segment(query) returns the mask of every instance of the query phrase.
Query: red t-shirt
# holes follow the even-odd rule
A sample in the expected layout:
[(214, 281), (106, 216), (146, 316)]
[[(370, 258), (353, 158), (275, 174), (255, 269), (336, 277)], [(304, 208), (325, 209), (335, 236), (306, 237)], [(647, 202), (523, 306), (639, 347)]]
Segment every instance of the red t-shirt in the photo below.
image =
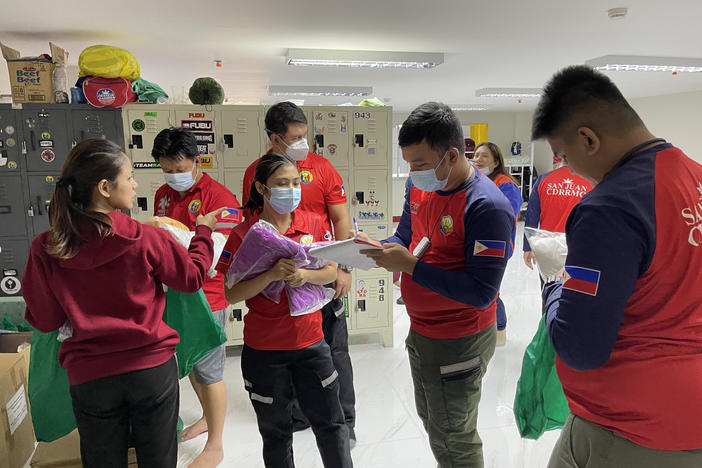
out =
[[(245, 301), (249, 311), (244, 317), (244, 341), (247, 346), (260, 350), (298, 350), (311, 345), (323, 339), (321, 311), (296, 317), (291, 316), (287, 296), (284, 289), (278, 304), (259, 294)], [(322, 228), (321, 218), (316, 214), (297, 209), (293, 213), (293, 220), (285, 236), (297, 242), (305, 235), (312, 235), (315, 242), (324, 240), (325, 232)], [(258, 218), (250, 218), (233, 229), (217, 265), (217, 269), (220, 275), (225, 274), (250, 227), (257, 222)]]
[(554, 232), (564, 232), (567, 219), (574, 206), (578, 204), (584, 195), (592, 189), (592, 184), (587, 180), (576, 174), (572, 173), (568, 167), (562, 167), (545, 175), (536, 188), (538, 194), (540, 210), (539, 228)]
[[(201, 179), (180, 199), (179, 193), (166, 184), (160, 187), (155, 196), (154, 204), (156, 216), (166, 216), (181, 222), (187, 226), (191, 231), (195, 231), (197, 215), (205, 214), (224, 206), (237, 209), (234, 213), (225, 211), (218, 217), (215, 232), (228, 236), (233, 228), (241, 222), (242, 217), (239, 211), (240, 205), (235, 196), (225, 187), (204, 173)], [(207, 278), (202, 288), (213, 311), (224, 309), (229, 305), (224, 294), (224, 280), (223, 275), (218, 273), (214, 278)]]
[[(344, 184), (342, 178), (330, 162), (325, 158), (314, 153), (309, 153), (305, 161), (298, 161), (297, 166), (301, 177), (302, 198), (299, 207), (303, 210), (315, 213), (321, 217), (322, 226), (324, 230), (324, 240), (333, 240), (332, 227), (329, 214), (328, 205), (347, 204), (347, 199)], [(244, 205), (248, 201), (251, 185), (254, 179), (255, 171), (258, 160), (254, 160), (244, 174), (242, 196)], [(250, 215), (245, 213), (247, 217)]]

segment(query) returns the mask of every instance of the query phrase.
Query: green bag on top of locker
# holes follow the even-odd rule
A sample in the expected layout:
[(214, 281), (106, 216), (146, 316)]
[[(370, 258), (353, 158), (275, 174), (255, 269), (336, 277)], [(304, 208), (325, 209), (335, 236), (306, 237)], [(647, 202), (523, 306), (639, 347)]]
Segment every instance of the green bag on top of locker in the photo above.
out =
[[(64, 436), (76, 428), (69, 388), (67, 373), (59, 364), (58, 357), (61, 344), (58, 340), (58, 331), (44, 333), (34, 330), (31, 350), (28, 389), (32, 418), (37, 440), (44, 442), (51, 442)], [(226, 336), (220, 324), (212, 315), (203, 290), (190, 294), (169, 289), (166, 293), (166, 307), (164, 313), (164, 319), (168, 325), (179, 333), (180, 341), (176, 349), (179, 378), (187, 376), (198, 361), (211, 351), (226, 341)]]
[(569, 413), (568, 403), (563, 391), (555, 366), (555, 353), (545, 323), (545, 316), (540, 321), (537, 332), (525, 351), (523, 359), (521, 375), (518, 381), (514, 404), (514, 412), (520, 434), (523, 438), (538, 439), (545, 431), (562, 428)]

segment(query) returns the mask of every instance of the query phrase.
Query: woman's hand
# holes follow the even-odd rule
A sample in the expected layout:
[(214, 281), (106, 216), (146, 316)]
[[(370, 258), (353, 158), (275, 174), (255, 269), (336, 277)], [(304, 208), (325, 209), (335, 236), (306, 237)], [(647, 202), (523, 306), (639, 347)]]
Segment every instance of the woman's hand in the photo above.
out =
[(271, 282), (285, 279), (296, 272), (296, 268), (295, 263), (292, 259), (280, 259), (267, 273)]
[(217, 222), (217, 218), (221, 213), (227, 209), (227, 207), (222, 207), (218, 209), (208, 213), (205, 215), (198, 215), (196, 221), (196, 226), (204, 225), (208, 226), (213, 231)]
[(307, 270), (301, 269), (296, 269), (294, 272), (286, 277), (285, 280), (291, 287), (296, 288), (301, 286), (307, 283), (308, 279)]

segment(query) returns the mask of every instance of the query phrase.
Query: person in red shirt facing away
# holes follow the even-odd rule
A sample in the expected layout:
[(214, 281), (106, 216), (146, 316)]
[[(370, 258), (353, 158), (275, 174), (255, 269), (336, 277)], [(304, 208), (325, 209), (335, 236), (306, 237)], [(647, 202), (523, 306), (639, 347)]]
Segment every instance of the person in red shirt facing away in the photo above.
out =
[[(494, 182), (509, 201), (515, 216), (515, 223), (523, 201), (521, 192), (514, 178), (510, 175), (505, 166), (504, 160), (500, 147), (491, 142), (482, 142), (476, 147), (472, 161), (474, 166)], [(504, 304), (498, 294), (497, 303), (497, 331), (496, 346), (504, 346), (506, 343), (506, 332), (507, 318)], [(512, 237), (512, 250), (514, 247), (516, 230)]]
[(213, 259), (211, 233), (220, 210), (197, 217), (196, 233), (187, 251), (164, 230), (140, 224), (119, 211), (132, 208), (136, 194), (130, 161), (116, 144), (102, 138), (82, 141), (72, 149), (64, 164), (49, 207), (50, 229), (33, 240), (29, 260), (23, 276), (23, 295), (26, 302), (26, 320), (39, 331), (46, 333), (57, 330), (65, 324), (72, 325), (72, 335), (61, 344), (58, 363), (67, 370), (74, 413), (80, 437), (82, 465), (87, 468), (125, 467), (131, 429), (139, 466), (174, 468), (177, 462), (177, 423), (179, 403), (178, 372), (174, 355), (179, 336), (163, 320), (165, 304), (164, 284), (182, 292), (195, 292), (201, 288)]
[[(302, 194), (301, 209), (317, 214), (321, 219), (324, 232), (324, 240), (343, 240), (354, 236), (343, 180), (329, 161), (323, 157), (308, 151), (307, 134), (307, 120), (302, 109), (290, 102), (281, 102), (271, 107), (267, 112), (265, 118), (266, 132), (272, 146), (270, 152), (286, 155), (296, 163), (301, 180)], [(340, 265), (336, 281), (333, 286), (336, 291), (334, 300), (322, 308), (323, 326), (325, 338), (330, 347), (335, 366), (339, 374), (340, 390), (340, 398), (349, 430), (352, 448), (356, 444), (355, 425), (355, 395), (353, 383), (353, 370), (348, 348), (348, 333), (343, 300), (350, 288), (352, 268)], [(254, 161), (247, 169), (244, 175), (242, 197), (245, 204), (248, 200), (249, 194), (258, 161)], [(296, 431), (310, 426), (300, 411), (298, 405), (294, 403), (293, 411)]]
[[(321, 312), (317, 311), (307, 315), (291, 316), (287, 295), (283, 289), (279, 303), (267, 299), (261, 292), (273, 281), (284, 280), (292, 287), (299, 287), (306, 283), (325, 285), (334, 281), (338, 268), (334, 262), (319, 270), (296, 269), (293, 259), (282, 259), (268, 271), (252, 279), (239, 282), (226, 290), (226, 297), (232, 304), (245, 300), (249, 310), (244, 319), (244, 345), (241, 360), (244, 382), (257, 416), (259, 430), (263, 440), (263, 457), (266, 468), (294, 467), (292, 447), (293, 422), (292, 401), (296, 394), (302, 411), (312, 426), (325, 468), (351, 468), (349, 433), (339, 399), (339, 378), (332, 359), (330, 348), (324, 338)], [(269, 153), (261, 158), (257, 166), (248, 201), (244, 208), (255, 214), (232, 231), (217, 266), (220, 272), (225, 273), (250, 227), (259, 219), (269, 222), (285, 236), (297, 242), (324, 241), (326, 232), (323, 221), (318, 215), (297, 208), (301, 197), (300, 176), (294, 162), (284, 155)]]
[[(562, 157), (556, 156), (554, 160), (554, 170), (538, 177), (530, 193), (525, 222), (525, 227), (532, 227), (554, 232), (565, 232), (566, 221), (572, 210), (580, 201), (586, 193), (593, 189), (592, 183), (579, 175), (574, 173), (568, 168), (567, 163)], [(533, 269), (535, 262), (534, 255), (525, 235), (523, 241), (524, 261), (528, 268)]]
[[(215, 231), (228, 236), (234, 226), (241, 222), (240, 205), (235, 196), (225, 187), (203, 172), (196, 139), (189, 131), (178, 128), (169, 128), (161, 131), (155, 138), (152, 155), (161, 166), (166, 182), (156, 193), (154, 203), (155, 215), (168, 217), (179, 221), (194, 230), (198, 214), (223, 206), (229, 208), (218, 216)], [(223, 458), (222, 437), (226, 413), (227, 399), (226, 385), (223, 380), (226, 354), (224, 343), (196, 363), (189, 377), (203, 409), (203, 417), (182, 432), (181, 437), (185, 441), (207, 432), (208, 440), (202, 453), (190, 466), (194, 468), (209, 468), (217, 466)], [(207, 279), (202, 287), (209, 303), (212, 313), (225, 330), (228, 304), (224, 295), (224, 281), (222, 273)]]
[(596, 467), (601, 468), (697, 468), (702, 466), (702, 252), (702, 166), (673, 145), (652, 134), (609, 77), (586, 66), (571, 66), (557, 72), (545, 86), (533, 118), (532, 139), (546, 139), (555, 154), (564, 155), (572, 169), (595, 185), (572, 210), (565, 227), (568, 251), (562, 276), (544, 286), (542, 294), (546, 312), (545, 324), (556, 355), (556, 369), (571, 411), (552, 453), (548, 468)]

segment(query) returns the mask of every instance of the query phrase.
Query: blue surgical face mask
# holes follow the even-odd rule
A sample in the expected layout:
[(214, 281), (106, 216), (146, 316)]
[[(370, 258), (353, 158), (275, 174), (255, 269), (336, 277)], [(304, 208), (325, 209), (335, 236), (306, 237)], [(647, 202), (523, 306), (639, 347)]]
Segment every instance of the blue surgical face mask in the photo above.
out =
[(187, 191), (195, 185), (195, 178), (193, 178), (192, 171), (186, 171), (188, 172), (176, 173), (164, 173), (164, 178), (166, 183), (172, 188), (177, 191), (182, 192)]
[(494, 171), (487, 166), (484, 166), (478, 168), (484, 175), (488, 176)]
[(445, 158), (447, 153), (445, 153), (438, 165), (433, 169), (418, 171), (410, 171), (410, 177), (414, 186), (423, 191), (432, 192), (440, 190), (446, 187), (452, 167), (449, 171), (449, 173), (445, 179), (439, 180), (435, 171), (442, 163)]
[(286, 188), (269, 188), (271, 194), (268, 200), (274, 210), (280, 214), (285, 214), (294, 211), (298, 206), (301, 200), (301, 188), (288, 187)]

